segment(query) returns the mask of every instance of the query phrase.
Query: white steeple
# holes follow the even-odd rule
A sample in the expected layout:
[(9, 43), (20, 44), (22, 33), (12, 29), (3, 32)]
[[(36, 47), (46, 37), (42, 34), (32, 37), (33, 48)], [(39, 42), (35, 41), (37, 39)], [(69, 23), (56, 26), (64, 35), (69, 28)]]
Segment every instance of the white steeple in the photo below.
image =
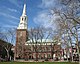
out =
[(26, 4), (24, 4), (23, 12), (22, 16), (25, 16), (26, 14)]
[(20, 16), (20, 21), (19, 25), (17, 29), (27, 29), (27, 21), (26, 8), (26, 4), (24, 4), (23, 12), (21, 18)]

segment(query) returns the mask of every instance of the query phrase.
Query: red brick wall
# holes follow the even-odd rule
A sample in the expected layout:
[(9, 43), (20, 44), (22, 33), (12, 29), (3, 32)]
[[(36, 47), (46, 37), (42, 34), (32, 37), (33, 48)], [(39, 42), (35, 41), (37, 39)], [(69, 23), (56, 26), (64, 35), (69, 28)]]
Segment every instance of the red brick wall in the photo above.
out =
[(18, 29), (16, 33), (16, 40), (15, 53), (15, 57), (19, 58), (17, 57), (21, 58), (24, 58), (25, 44), (25, 42), (26, 42), (28, 37), (28, 33), (26, 29)]

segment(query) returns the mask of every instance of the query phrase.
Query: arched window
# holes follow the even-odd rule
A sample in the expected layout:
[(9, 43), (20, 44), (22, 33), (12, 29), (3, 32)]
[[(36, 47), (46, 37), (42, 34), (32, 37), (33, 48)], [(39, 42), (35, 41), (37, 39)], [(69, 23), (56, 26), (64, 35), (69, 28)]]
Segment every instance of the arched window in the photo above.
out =
[(23, 17), (22, 20), (23, 22)]
[(26, 21), (26, 16), (25, 19)]

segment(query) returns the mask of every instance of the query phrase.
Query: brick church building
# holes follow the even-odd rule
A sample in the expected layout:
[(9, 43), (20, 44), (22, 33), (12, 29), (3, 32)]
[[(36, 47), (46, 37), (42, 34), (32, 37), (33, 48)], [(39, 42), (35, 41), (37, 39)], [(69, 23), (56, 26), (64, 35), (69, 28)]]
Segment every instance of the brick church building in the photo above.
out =
[(43, 43), (41, 44), (31, 44), (28, 40), (27, 42), (28, 38), (28, 18), (26, 14), (26, 4), (24, 4), (23, 12), (21, 17), (20, 18), (20, 22), (18, 28), (17, 26), (16, 38), (16, 42), (14, 56), (15, 59), (23, 59), (27, 60), (31, 59), (35, 60), (42, 59), (53, 59), (54, 57), (58, 58), (56, 57), (61, 57), (61, 46), (56, 44), (53, 44), (53, 41), (49, 40), (48, 39), (46, 45), (43, 39)]

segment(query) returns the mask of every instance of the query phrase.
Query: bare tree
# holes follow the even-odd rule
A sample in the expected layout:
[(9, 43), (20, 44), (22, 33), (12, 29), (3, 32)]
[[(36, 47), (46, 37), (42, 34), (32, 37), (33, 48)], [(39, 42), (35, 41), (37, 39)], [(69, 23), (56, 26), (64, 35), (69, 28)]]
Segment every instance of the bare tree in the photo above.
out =
[[(71, 48), (72, 46), (72, 38), (71, 40), (72, 36), (77, 39), (74, 41), (76, 41), (78, 54), (79, 54), (79, 51), (78, 40), (79, 42), (78, 37), (78, 33), (77, 32), (78, 28), (76, 27), (80, 26), (80, 14), (79, 16), (80, 10), (80, 3), (79, 5), (80, 1), (78, 0), (60, 0), (59, 3), (59, 5), (60, 3), (62, 7), (61, 8), (61, 9), (54, 8), (53, 10), (53, 14), (51, 15), (56, 15), (57, 19), (56, 17), (57, 26), (59, 26), (59, 30), (61, 33), (62, 36), (65, 31), (68, 35), (69, 33), (69, 36), (68, 37), (70, 38)], [(74, 30), (73, 31), (73, 29), (74, 29)], [(72, 54), (72, 56), (73, 56), (73, 55)], [(73, 62), (73, 59), (72, 60)]]
[(2, 45), (6, 51), (8, 60), (9, 60), (10, 56), (10, 52), (12, 47), (15, 42), (15, 30), (14, 29), (10, 30), (2, 31), (0, 34), (0, 39), (6, 41), (8, 43), (3, 45)]
[[(47, 47), (47, 42), (46, 42), (49, 37), (50, 39), (52, 35), (53, 36), (50, 30), (47, 31), (45, 28), (41, 27), (36, 27), (38, 28), (33, 28), (32, 30), (32, 27), (29, 33), (29, 38), (34, 45), (35, 43), (35, 46), (33, 46), (35, 50), (36, 54), (36, 61), (38, 59), (37, 54), (39, 50), (40, 48), (42, 52), (42, 48), (45, 46), (41, 45), (41, 44), (46, 43), (46, 47)], [(36, 44), (40, 44), (39, 46)], [(45, 40), (45, 42), (42, 41)], [(47, 49), (48, 48), (46, 48), (46, 49)]]

